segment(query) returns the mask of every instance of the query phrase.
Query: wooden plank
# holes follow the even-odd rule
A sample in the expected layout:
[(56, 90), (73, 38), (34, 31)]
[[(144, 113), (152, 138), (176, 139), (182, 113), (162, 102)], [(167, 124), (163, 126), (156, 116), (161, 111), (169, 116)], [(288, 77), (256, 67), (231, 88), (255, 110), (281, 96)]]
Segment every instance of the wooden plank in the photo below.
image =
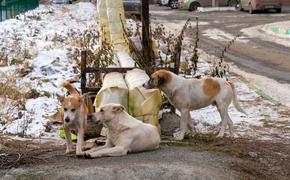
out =
[(90, 67), (87, 67), (86, 70), (87, 73), (103, 73), (116, 72), (125, 73), (127, 71), (134, 69), (134, 67), (124, 68), (126, 67), (122, 68), (121, 67), (119, 68), (106, 68), (92, 67), (94, 68)]
[[(125, 68), (127, 67), (119, 68), (104, 68), (92, 67), (94, 68), (90, 67), (87, 67), (85, 70), (86, 73), (103, 73), (116, 72), (125, 73), (130, 70), (135, 69), (137, 68), (135, 67), (129, 67)], [(155, 68), (155, 70), (165, 69), (173, 72), (175, 71), (175, 68)], [(142, 69), (145, 70), (147, 72), (151, 72), (152, 68), (150, 67), (146, 67), (148, 68)]]
[(85, 51), (81, 51), (81, 87), (82, 93), (86, 93), (84, 92), (86, 88), (86, 83), (87, 79), (86, 78), (87, 70), (86, 66), (87, 62), (86, 58), (87, 60), (87, 52)]
[(90, 87), (86, 87), (82, 90), (82, 94), (92, 92), (96, 93), (102, 88), (98, 87), (92, 88)]

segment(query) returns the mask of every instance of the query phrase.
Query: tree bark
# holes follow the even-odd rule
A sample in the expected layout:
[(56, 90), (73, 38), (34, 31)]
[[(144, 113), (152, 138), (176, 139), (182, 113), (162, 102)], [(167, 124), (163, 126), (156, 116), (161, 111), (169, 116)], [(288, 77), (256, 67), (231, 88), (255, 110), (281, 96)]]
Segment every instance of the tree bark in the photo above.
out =
[(141, 21), (142, 19), (142, 39), (143, 53), (143, 57), (146, 62), (147, 66), (151, 66), (152, 65), (151, 62), (152, 61), (151, 54), (151, 44), (150, 31), (149, 27), (150, 28), (149, 10), (149, 5), (148, 0), (142, 0)]

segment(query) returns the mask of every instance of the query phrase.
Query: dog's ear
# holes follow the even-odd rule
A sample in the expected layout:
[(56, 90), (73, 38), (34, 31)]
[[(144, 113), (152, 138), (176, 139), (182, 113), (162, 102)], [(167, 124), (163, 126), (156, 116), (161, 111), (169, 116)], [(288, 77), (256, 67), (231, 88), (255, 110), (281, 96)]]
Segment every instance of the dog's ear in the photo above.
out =
[(116, 105), (118, 106), (114, 106), (112, 110), (114, 113), (119, 113), (123, 112), (125, 108), (121, 105)]
[(58, 94), (57, 94), (56, 95), (60, 103), (61, 101), (61, 104), (64, 100), (65, 98), (66, 97)]
[(165, 78), (162, 76), (158, 75), (158, 86), (160, 86), (165, 83)]
[(77, 99), (80, 104), (86, 102), (85, 97), (86, 96), (80, 96), (78, 97), (77, 98)]

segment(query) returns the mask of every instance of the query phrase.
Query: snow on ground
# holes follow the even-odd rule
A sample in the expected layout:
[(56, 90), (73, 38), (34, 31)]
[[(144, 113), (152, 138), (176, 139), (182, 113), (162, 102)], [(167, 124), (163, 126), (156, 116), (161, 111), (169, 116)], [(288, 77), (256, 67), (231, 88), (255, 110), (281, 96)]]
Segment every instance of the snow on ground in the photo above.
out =
[(285, 38), (290, 40), (290, 21), (282, 21), (284, 22), (279, 22), (267, 24), (263, 26), (262, 30), (266, 33), (272, 35), (277, 36), (281, 38)]
[[(7, 52), (9, 61), (12, 65), (7, 67), (0, 67), (0, 72), (17, 72), (24, 63), (12, 63), (27, 48), (29, 51), (29, 55), (25, 60), (33, 70), (23, 77), (17, 79), (17, 85), (20, 90), (27, 91), (34, 89), (42, 95), (34, 99), (29, 99), (25, 104), (25, 110), (21, 111), (20, 117), (13, 122), (6, 124), (0, 123), (0, 132), (16, 134), (25, 130), (27, 135), (34, 137), (44, 136), (58, 138), (57, 134), (44, 132), (48, 117), (55, 113), (58, 107), (58, 103), (54, 94), (57, 93), (64, 93), (64, 90), (60, 89), (56, 86), (57, 82), (64, 79), (78, 79), (78, 72), (74, 71), (77, 65), (71, 54), (75, 44), (75, 40), (80, 38), (85, 30), (97, 29), (96, 22), (96, 9), (91, 3), (79, 3), (74, 5), (48, 6), (41, 6), (35, 10), (28, 12), (24, 15), (18, 16), (18, 19), (13, 19), (0, 23), (0, 50), (4, 47)], [(283, 140), (290, 137), (290, 128), (289, 111), (283, 106), (274, 106), (254, 93), (256, 89), (250, 86), (238, 76), (232, 75), (231, 79), (235, 83), (240, 101), (248, 116), (241, 114), (231, 106), (229, 111), (234, 123), (236, 137), (248, 137), (262, 139)], [(199, 131), (205, 133), (221, 121), (215, 107), (210, 106), (193, 112), (192, 117), (196, 120)], [(199, 74), (203, 75), (209, 73), (210, 67), (209, 63), (211, 58), (205, 53), (200, 50)], [(210, 37), (225, 41), (231, 40), (234, 36), (228, 33), (222, 32), (218, 29), (203, 32)], [(184, 24), (184, 22), (178, 22), (178, 24), (169, 24), (168, 28), (172, 30)], [(247, 42), (243, 38), (239, 41)]]
[[(78, 75), (76, 72), (77, 63), (71, 56), (74, 47), (72, 42), (81, 38), (84, 31), (92, 29), (97, 29), (96, 20), (96, 7), (90, 3), (79, 3), (75, 5), (42, 5), (36, 9), (20, 15), (15, 19), (8, 20), (0, 23), (0, 49), (8, 54), (8, 64), (12, 64), (13, 60), (17, 59), (20, 61), (27, 61), (29, 67), (32, 67), (32, 71), (22, 78), (16, 80), (19, 91), (29, 92), (33, 89), (40, 93), (40, 97), (26, 100), (25, 108), (18, 119), (8, 124), (0, 126), (0, 131), (6, 133), (17, 134), (25, 131), (26, 135), (34, 137), (38, 137), (44, 134), (46, 125), (48, 121), (49, 116), (56, 112), (58, 104), (54, 93), (60, 93), (64, 95), (65, 91), (57, 87), (57, 82), (67, 79), (78, 79)], [(20, 62), (7, 67), (0, 67), (0, 72), (18, 72), (22, 67), (24, 62)], [(26, 50), (29, 55), (25, 58), (21, 57)]]
[[(278, 84), (278, 82), (274, 82), (264, 77), (262, 79), (255, 77), (251, 74), (248, 74), (231, 65), (230, 71), (234, 73), (230, 77), (231, 81), (233, 81), (237, 90), (238, 98), (241, 105), (247, 113), (247, 116), (239, 112), (231, 104), (229, 111), (230, 116), (234, 123), (234, 127), (235, 137), (243, 137), (256, 138), (262, 140), (270, 140), (268, 139), (290, 143), (290, 120), (289, 115), (290, 110), (289, 107), (283, 105), (279, 106), (275, 106), (268, 101), (257, 95), (255, 91), (262, 86), (265, 91), (274, 90), (279, 91), (279, 95), (285, 97), (286, 91), (290, 89), (290, 85)], [(220, 121), (219, 115), (215, 107), (212, 106), (191, 112), (191, 116), (197, 123), (199, 131), (205, 133), (214, 126), (216, 126)], [(199, 49), (201, 65), (216, 58), (207, 54), (203, 51)], [(202, 71), (209, 72), (209, 69), (203, 69)], [(286, 101), (283, 104), (289, 105)], [(206, 68), (208, 67), (203, 65), (202, 67)], [(262, 85), (261, 82), (265, 82)]]
[[(214, 28), (212, 29), (208, 29), (203, 31), (202, 33), (203, 35), (215, 40), (224, 41), (229, 41), (233, 39), (234, 39), (235, 36), (229, 33), (223, 31), (219, 29)], [(239, 42), (245, 43), (250, 42), (244, 38), (246, 37), (241, 36), (236, 40)]]
[(45, 125), (48, 121), (48, 117), (54, 113), (55, 113), (57, 105), (57, 101), (54, 99), (46, 97), (40, 97), (36, 99), (28, 99), (25, 106), (26, 111), (21, 112), (23, 113), (23, 114), (21, 118), (8, 125), (4, 127), (4, 133), (6, 133), (17, 134), (23, 132), (25, 129), (25, 134), (29, 136), (37, 137), (41, 136), (44, 131), (45, 133)]
[(282, 29), (282, 31), (287, 28), (289, 31), (290, 34), (290, 25), (289, 21), (285, 21), (287, 22), (279, 22), (271, 24), (261, 25), (256, 26), (248, 28), (242, 29), (241, 32), (248, 36), (252, 38), (259, 38), (265, 41), (272, 42), (288, 47), (290, 47), (290, 39), (289, 41), (290, 35), (288, 34), (276, 33), (272, 31), (275, 26), (277, 27), (281, 27)]
[[(165, 27), (165, 32), (171, 34), (175, 34), (175, 35), (179, 34), (184, 25), (185, 25), (186, 21), (184, 20), (171, 20), (170, 22), (166, 20), (158, 19), (152, 19), (151, 21), (153, 25), (159, 24), (163, 24), (166, 28)], [(198, 22), (199, 26), (204, 26), (209, 24), (209, 23), (204, 21), (200, 21)], [(191, 26), (196, 26), (196, 24), (194, 20), (191, 22)]]
[(225, 11), (236, 11), (236, 8), (234, 7), (198, 7), (197, 11), (202, 12), (210, 12)]
[[(289, 106), (284, 106), (290, 102), (288, 97), (285, 97), (290, 88), (290, 84), (280, 84), (264, 77), (257, 78), (256, 76), (242, 71), (230, 64), (230, 73), (231, 71), (230, 79), (235, 85), (237, 92), (239, 101), (242, 107), (247, 113), (247, 115), (242, 114), (235, 109), (233, 105), (230, 105), (229, 114), (234, 123), (234, 131), (235, 137), (240, 137), (253, 138), (261, 140), (272, 140), (290, 144), (290, 110)], [(218, 112), (214, 106), (210, 106), (205, 108), (191, 112), (191, 116), (197, 124), (197, 130), (202, 133), (209, 133), (221, 120)], [(208, 54), (199, 48), (199, 57), (198, 70), (197, 74), (205, 75), (210, 73), (210, 63), (218, 58)], [(271, 93), (276, 90), (276, 95), (279, 94), (279, 98), (283, 98), (287, 101), (280, 101), (285, 105), (275, 106), (255, 93), (259, 89), (263, 89), (266, 93), (270, 92), (270, 95), (274, 95)], [(192, 49), (189, 42), (191, 40), (185, 37), (184, 44), (185, 44), (184, 53), (188, 53)], [(275, 98), (278, 96), (272, 96)]]

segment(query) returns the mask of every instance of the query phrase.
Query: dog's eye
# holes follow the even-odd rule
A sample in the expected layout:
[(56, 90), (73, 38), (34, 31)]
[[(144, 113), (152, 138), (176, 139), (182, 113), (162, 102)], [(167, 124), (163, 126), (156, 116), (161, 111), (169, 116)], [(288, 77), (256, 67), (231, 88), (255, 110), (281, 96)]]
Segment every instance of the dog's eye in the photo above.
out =
[(64, 111), (67, 111), (69, 109), (65, 108), (64, 107)]
[(76, 109), (71, 109), (72, 112), (75, 112)]
[(100, 109), (100, 112), (104, 112), (104, 110), (102, 109)]

